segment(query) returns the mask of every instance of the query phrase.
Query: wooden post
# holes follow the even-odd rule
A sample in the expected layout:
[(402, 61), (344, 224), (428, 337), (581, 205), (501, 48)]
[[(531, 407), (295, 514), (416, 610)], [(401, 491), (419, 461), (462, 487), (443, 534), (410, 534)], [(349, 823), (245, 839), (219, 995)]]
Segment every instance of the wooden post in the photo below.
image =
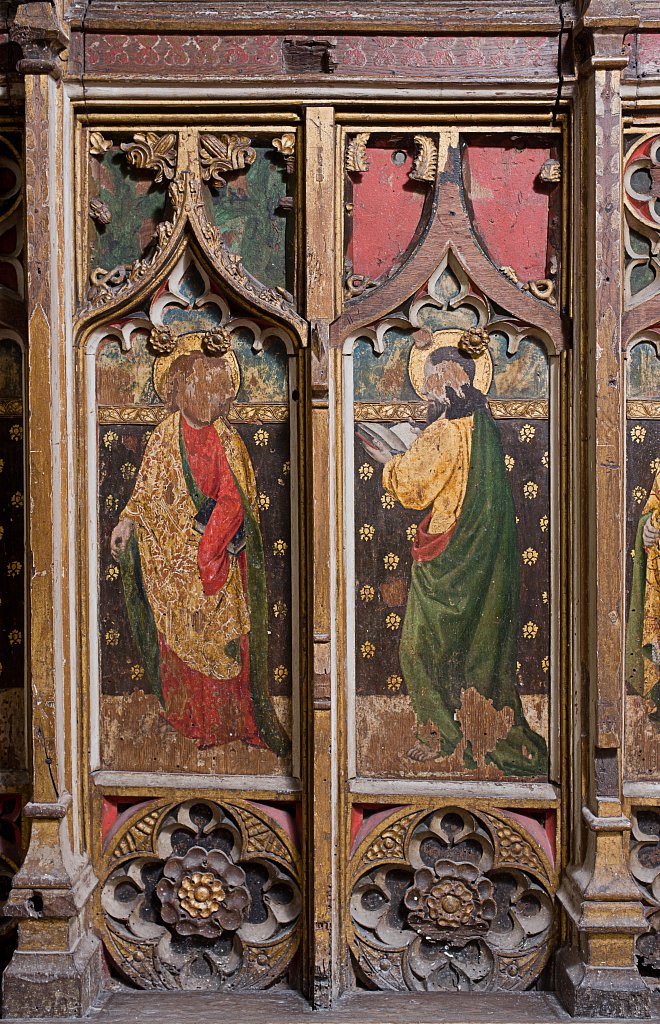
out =
[(620, 92), (621, 73), (628, 61), (623, 52), (623, 36), (637, 21), (627, 4), (609, 5), (592, 0), (579, 24), (577, 41), (580, 55), (579, 117), (581, 138), (576, 210), (580, 217), (575, 290), (581, 297), (575, 372), (574, 437), (581, 440), (574, 453), (580, 500), (580, 521), (576, 534), (578, 576), (575, 615), (579, 647), (574, 660), (576, 692), (582, 693), (582, 748), (576, 743), (574, 763), (588, 766), (576, 789), (577, 809), (573, 828), (582, 839), (572, 852), (576, 862), (567, 870), (559, 895), (572, 923), (572, 945), (558, 956), (557, 989), (570, 1012), (582, 1016), (649, 1016), (650, 994), (639, 974), (634, 956), (635, 937), (646, 929), (640, 894), (629, 871), (630, 822), (623, 813), (622, 773), (625, 625), (625, 379), (621, 343), (623, 255), (621, 242), (623, 137)]
[(74, 756), (77, 725), (71, 718), (71, 694), (76, 685), (68, 655), (71, 625), (68, 619), (68, 476), (66, 416), (64, 229), (62, 175), (63, 104), (58, 54), (67, 42), (54, 7), (47, 3), (22, 4), (11, 30), (12, 40), (23, 48), (23, 57), (17, 69), (25, 75), (26, 152), (25, 156), (28, 353), (28, 519), (33, 788), (32, 800), (23, 810), (31, 825), (30, 843), (24, 863), (15, 878), (4, 912), (18, 919), (18, 948), (3, 978), (3, 1013), (8, 1016), (64, 1016), (86, 1012), (100, 985), (100, 945), (89, 929), (86, 907), (97, 880), (82, 850), (77, 820), (79, 767)]
[(307, 766), (309, 814), (308, 832), (310, 964), (309, 995), (316, 1008), (330, 1007), (336, 992), (337, 965), (333, 950), (339, 920), (338, 905), (337, 825), (336, 740), (332, 707), (334, 696), (331, 650), (331, 493), (330, 392), (332, 383), (328, 349), (329, 325), (335, 315), (334, 276), (335, 239), (334, 234), (334, 112), (330, 107), (308, 107), (305, 122), (305, 244), (306, 312), (312, 328), (310, 464), (312, 468), (311, 499), (312, 559), (313, 677), (308, 708)]

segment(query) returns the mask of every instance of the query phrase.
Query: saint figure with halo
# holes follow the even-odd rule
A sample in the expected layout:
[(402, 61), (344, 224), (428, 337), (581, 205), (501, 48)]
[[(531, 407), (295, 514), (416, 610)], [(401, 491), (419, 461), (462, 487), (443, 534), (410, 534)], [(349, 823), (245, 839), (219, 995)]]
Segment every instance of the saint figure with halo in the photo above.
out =
[[(412, 571), (399, 651), (401, 668), (420, 726), (419, 741), (407, 755), (413, 761), (438, 760), (450, 756), (464, 736), (455, 715), (462, 703), (462, 692), (473, 687), (498, 710), (509, 708), (513, 711), (512, 726), (485, 757), (509, 776), (538, 776), (547, 773), (547, 745), (526, 720), (517, 686), (517, 648), (519, 624), (519, 555), (515, 512), (500, 437), (485, 398), (494, 373), (486, 333), (481, 331), (442, 330), (412, 346), (408, 374), (417, 393), (428, 401), (428, 425), (398, 455), (378, 437), (371, 437), (367, 446), (372, 457), (383, 464), (383, 488), (407, 509), (428, 510), (417, 530), (412, 547)], [(465, 768), (477, 767), (468, 743), (464, 755)]]
[(267, 592), (254, 469), (245, 445), (227, 418), (241, 380), (229, 333), (222, 326), (203, 333), (175, 334), (170, 326), (153, 330), (149, 342), (157, 354), (153, 371), (154, 387), (169, 413), (150, 436), (132, 493), (111, 536), (111, 554), (120, 563), (130, 623), (151, 688), (163, 703), (165, 719), (179, 732), (196, 741), (200, 749), (239, 741), (284, 755), (291, 745), (279, 725), (269, 696), (267, 672)]

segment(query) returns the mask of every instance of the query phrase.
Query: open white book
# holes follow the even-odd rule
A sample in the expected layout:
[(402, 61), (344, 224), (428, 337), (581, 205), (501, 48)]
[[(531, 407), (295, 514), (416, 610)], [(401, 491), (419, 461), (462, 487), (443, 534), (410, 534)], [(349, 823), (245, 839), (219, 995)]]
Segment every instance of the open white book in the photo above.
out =
[(420, 434), (420, 429), (407, 422), (398, 423), (390, 427), (377, 423), (368, 423), (360, 422), (356, 428), (356, 433), (368, 454), (385, 449), (389, 451), (390, 457), (407, 451)]

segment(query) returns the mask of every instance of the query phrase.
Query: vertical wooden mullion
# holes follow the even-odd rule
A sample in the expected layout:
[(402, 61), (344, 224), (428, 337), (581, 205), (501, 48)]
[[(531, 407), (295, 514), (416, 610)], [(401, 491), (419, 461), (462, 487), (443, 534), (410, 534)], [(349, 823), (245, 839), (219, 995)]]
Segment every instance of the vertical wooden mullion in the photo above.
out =
[(307, 107), (305, 114), (304, 174), (305, 188), (305, 309), (311, 326), (309, 438), (308, 464), (311, 468), (309, 511), (311, 534), (311, 632), (312, 654), (303, 721), (303, 740), (306, 754), (305, 765), (308, 928), (307, 992), (315, 1007), (330, 1007), (337, 990), (336, 938), (338, 925), (338, 854), (336, 718), (332, 708), (335, 701), (335, 679), (332, 654), (333, 609), (332, 592), (331, 509), (332, 466), (330, 398), (333, 392), (328, 347), (329, 326), (335, 315), (335, 286), (334, 112), (331, 106)]

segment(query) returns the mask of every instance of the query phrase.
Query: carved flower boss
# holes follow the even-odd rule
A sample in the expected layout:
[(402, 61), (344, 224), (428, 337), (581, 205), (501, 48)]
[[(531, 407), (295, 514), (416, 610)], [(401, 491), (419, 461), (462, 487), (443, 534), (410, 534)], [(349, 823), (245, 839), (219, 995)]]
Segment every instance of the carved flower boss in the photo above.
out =
[(488, 930), (490, 923), (496, 915), (496, 905), (493, 896), (493, 885), (473, 864), (440, 859), (432, 867), (422, 867), (415, 872), (414, 885), (405, 895), (404, 903), (409, 911), (408, 924), (425, 939), (432, 941), (448, 941), (462, 944)]
[(163, 921), (172, 926), (175, 932), (183, 936), (195, 935), (213, 939), (225, 932), (235, 932), (240, 928), (250, 907), (250, 899), (244, 871), (220, 850), (209, 851), (194, 845), (183, 857), (171, 856), (164, 865), (163, 876), (155, 889), (162, 905), (161, 914)]

